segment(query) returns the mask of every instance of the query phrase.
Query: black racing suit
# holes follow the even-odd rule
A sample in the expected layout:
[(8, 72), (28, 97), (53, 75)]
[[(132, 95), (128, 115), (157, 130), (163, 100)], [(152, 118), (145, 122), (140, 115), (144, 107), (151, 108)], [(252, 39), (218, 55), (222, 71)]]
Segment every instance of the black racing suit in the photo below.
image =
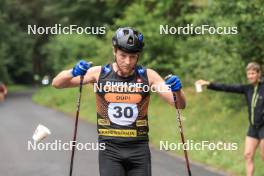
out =
[(99, 164), (100, 176), (151, 176), (151, 156), (148, 144), (148, 141), (138, 141), (122, 142), (114, 140), (106, 139), (108, 140), (100, 140), (100, 143), (105, 143), (105, 150), (99, 151)]
[(206, 87), (209, 89), (220, 91), (244, 94), (246, 98), (248, 106), (249, 122), (250, 125), (248, 131), (247, 136), (249, 136), (258, 139), (263, 139), (264, 137), (264, 86), (263, 82), (260, 82), (257, 86), (249, 85), (251, 84), (243, 85), (229, 85), (217, 83), (209, 83), (211, 84)]
[(120, 77), (113, 69), (112, 64), (109, 64), (102, 67), (98, 82), (96, 96), (97, 124), (100, 143), (105, 143), (105, 150), (99, 150), (99, 164), (100, 176), (151, 176), (151, 157), (148, 142), (148, 107), (150, 96), (150, 91), (143, 91), (144, 87), (149, 85), (146, 70), (139, 66), (136, 67), (134, 74), (128, 77)]

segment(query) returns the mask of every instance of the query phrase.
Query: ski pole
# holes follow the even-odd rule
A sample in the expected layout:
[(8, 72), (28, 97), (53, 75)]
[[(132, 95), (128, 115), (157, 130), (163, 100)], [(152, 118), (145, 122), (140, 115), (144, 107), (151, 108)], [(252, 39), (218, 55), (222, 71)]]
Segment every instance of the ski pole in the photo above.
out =
[[(183, 127), (182, 124), (180, 111), (177, 104), (176, 99), (176, 93), (172, 91), (174, 103), (174, 105), (176, 109), (177, 114), (176, 117), (178, 122), (178, 126), (180, 133), (182, 143), (185, 144), (185, 139), (183, 131)], [(183, 151), (184, 149), (184, 153), (186, 164), (186, 166), (188, 173), (189, 176), (193, 175), (191, 173), (191, 171), (189, 161), (188, 154), (186, 149), (184, 146)], [(170, 75), (169, 75), (165, 77), (165, 81), (166, 80), (170, 77), (172, 76)]]
[(84, 76), (80, 76), (80, 83), (79, 90), (79, 94), (77, 102), (77, 108), (75, 121), (75, 125), (73, 138), (72, 145), (71, 159), (70, 166), (70, 171), (69, 175), (72, 176), (73, 166), (74, 159), (75, 149), (76, 142), (77, 132), (78, 127), (79, 113), (80, 109), (81, 97), (82, 92), (83, 80)]

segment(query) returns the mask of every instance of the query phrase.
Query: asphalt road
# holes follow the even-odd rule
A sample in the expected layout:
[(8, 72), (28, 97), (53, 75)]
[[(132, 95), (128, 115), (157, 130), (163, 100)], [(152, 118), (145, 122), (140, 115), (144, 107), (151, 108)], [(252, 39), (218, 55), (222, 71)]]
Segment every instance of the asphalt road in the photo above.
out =
[[(74, 119), (60, 112), (34, 104), (31, 100), (31, 92), (19, 93), (9, 95), (8, 99), (4, 103), (0, 104), (0, 117), (1, 121), (0, 126), (0, 175), (7, 176), (69, 176), (70, 151), (60, 151), (48, 150), (42, 150), (43, 145), (56, 141), (60, 141), (62, 144), (71, 140), (74, 126)], [(187, 176), (184, 160), (170, 155), (164, 152), (152, 149), (152, 168), (153, 176)], [(82, 150), (76, 152), (74, 167), (74, 176), (99, 176), (98, 167), (97, 151), (92, 151)], [(78, 135), (78, 142), (83, 143), (97, 143), (97, 137), (96, 126), (85, 122), (81, 120), (79, 124)], [(28, 151), (29, 143), (33, 142), (31, 138), (35, 129), (38, 124), (42, 124), (48, 127), (52, 133), (48, 138), (44, 140), (37, 150), (33, 150), (32, 147)], [(193, 176), (223, 176), (228, 174), (221, 173), (197, 164), (192, 163), (191, 168), (192, 168)]]

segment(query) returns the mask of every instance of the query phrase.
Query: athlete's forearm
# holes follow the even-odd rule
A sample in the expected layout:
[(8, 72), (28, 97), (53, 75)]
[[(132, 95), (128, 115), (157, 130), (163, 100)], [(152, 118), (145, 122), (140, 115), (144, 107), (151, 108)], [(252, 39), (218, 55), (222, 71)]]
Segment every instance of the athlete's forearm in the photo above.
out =
[(212, 90), (221, 91), (233, 93), (244, 93), (245, 89), (245, 85), (239, 85), (241, 84), (235, 85), (231, 85), (219, 83), (210, 83), (207, 87), (207, 88)]
[(61, 88), (65, 88), (70, 87), (72, 86), (71, 81), (73, 78), (72, 73), (71, 75), (71, 70), (65, 70), (61, 72), (53, 79), (52, 84), (52, 86), (59, 89)]

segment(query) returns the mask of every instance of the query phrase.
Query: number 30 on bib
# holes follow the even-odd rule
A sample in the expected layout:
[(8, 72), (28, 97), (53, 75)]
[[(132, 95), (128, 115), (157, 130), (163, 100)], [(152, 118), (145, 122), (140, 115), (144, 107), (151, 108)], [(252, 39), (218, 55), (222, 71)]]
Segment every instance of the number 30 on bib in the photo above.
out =
[(110, 103), (108, 107), (108, 116), (112, 122), (117, 124), (120, 125), (125, 126), (130, 125), (135, 122), (138, 116), (138, 109), (136, 104), (124, 103)]

